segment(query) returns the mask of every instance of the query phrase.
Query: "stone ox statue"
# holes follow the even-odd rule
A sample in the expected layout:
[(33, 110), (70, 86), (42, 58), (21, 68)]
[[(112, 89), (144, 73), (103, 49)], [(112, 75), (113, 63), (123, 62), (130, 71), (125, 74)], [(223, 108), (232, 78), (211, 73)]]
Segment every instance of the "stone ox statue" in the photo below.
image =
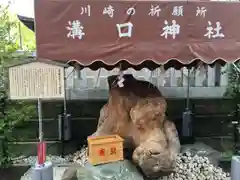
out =
[(148, 82), (135, 79), (132, 75), (124, 75), (124, 87), (117, 87), (117, 76), (112, 76), (108, 77), (109, 91), (109, 98), (107, 104), (104, 105), (101, 110), (97, 130), (93, 135), (101, 135), (118, 134), (129, 143), (134, 150), (132, 155), (132, 159), (135, 164), (140, 167), (144, 174), (149, 177), (155, 177), (172, 172), (174, 168), (176, 157), (180, 150), (180, 145), (175, 124), (169, 121), (165, 115), (167, 105), (165, 100), (162, 96), (160, 90), (152, 84)]

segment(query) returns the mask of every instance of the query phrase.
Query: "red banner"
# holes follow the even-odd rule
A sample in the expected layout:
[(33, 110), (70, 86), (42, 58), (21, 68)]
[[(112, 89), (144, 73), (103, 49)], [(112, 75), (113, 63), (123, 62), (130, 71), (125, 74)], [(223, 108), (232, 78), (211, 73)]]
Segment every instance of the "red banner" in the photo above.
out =
[(179, 64), (188, 65), (201, 60), (210, 65), (217, 60), (223, 60), (227, 62), (233, 62), (240, 59), (240, 20), (236, 17), (240, 17), (240, 2), (217, 2), (202, 0), (175, 1), (171, 0), (162, 1), (158, 0), (60, 0), (35, 0), (35, 13), (37, 53), (38, 58), (48, 59), (66, 62), (77, 62), (82, 66), (96, 69), (103, 67), (110, 69), (121, 66), (125, 66), (126, 62), (131, 66), (137, 65), (142, 68), (148, 66), (150, 68), (165, 64), (165, 68), (178, 66)]
[(39, 142), (38, 145), (38, 164), (44, 164), (44, 163), (46, 160), (46, 143), (44, 142)]

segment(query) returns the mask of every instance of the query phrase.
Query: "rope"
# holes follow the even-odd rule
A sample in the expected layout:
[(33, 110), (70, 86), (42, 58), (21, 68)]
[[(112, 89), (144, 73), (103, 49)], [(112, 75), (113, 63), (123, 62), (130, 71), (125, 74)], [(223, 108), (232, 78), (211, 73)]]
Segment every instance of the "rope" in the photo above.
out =
[(240, 72), (240, 68), (234, 63), (231, 64), (235, 67), (234, 68), (238, 71), (239, 74)]
[(97, 87), (97, 86), (99, 79), (101, 71), (101, 67), (98, 71), (98, 74), (94, 87), (95, 90)]
[(152, 80), (153, 75), (153, 71), (151, 71), (150, 77), (148, 83), (149, 83), (148, 88), (150, 88)]
[(118, 84), (117, 82), (120, 80), (119, 77), (123, 77), (124, 74), (121, 69), (122, 69), (121, 63), (119, 66), (119, 70), (118, 74), (116, 78), (111, 85), (112, 88), (113, 86), (113, 88), (119, 85)]

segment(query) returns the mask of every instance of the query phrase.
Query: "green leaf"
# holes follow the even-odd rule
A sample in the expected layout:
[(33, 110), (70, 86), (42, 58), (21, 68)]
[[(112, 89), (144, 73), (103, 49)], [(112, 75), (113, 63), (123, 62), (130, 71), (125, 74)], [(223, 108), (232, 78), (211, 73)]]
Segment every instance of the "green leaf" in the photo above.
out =
[(13, 156), (9, 148), (8, 141), (13, 140), (13, 132), (16, 127), (29, 119), (36, 114), (35, 110), (35, 106), (27, 104), (26, 102), (13, 102), (8, 99), (8, 86), (6, 86), (8, 77), (7, 71), (4, 67), (10, 63), (20, 61), (23, 55), (13, 55), (20, 47), (20, 34), (23, 42), (22, 47), (25, 50), (31, 50), (35, 49), (35, 43), (34, 34), (18, 20), (16, 15), (10, 14), (8, 7), (0, 6), (0, 134), (3, 138), (0, 139), (0, 165), (7, 165), (11, 163), (11, 156)]

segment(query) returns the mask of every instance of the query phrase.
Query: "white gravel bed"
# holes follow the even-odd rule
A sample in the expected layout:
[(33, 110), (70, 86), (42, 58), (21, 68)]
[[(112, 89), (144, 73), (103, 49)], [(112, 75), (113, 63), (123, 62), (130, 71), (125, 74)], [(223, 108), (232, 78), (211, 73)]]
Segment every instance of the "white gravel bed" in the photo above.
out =
[[(217, 167), (212, 164), (211, 163), (207, 157), (197, 156), (199, 155), (193, 155), (189, 152), (184, 152), (186, 153), (182, 153), (177, 157), (176, 166), (176, 167), (173, 173), (168, 176), (159, 178), (158, 180), (227, 180), (231, 179), (229, 173), (225, 173), (220, 167)], [(87, 160), (87, 149), (85, 146), (84, 148), (74, 154), (73, 161), (83, 166), (86, 164)]]
[(88, 149), (85, 145), (81, 150), (74, 153), (72, 158), (73, 162), (82, 165), (80, 166), (85, 166), (85, 165), (87, 162), (88, 161), (87, 156)]
[[(14, 165), (35, 165), (35, 164), (37, 160), (37, 156), (20, 156), (16, 158), (13, 158), (12, 160)], [(71, 157), (69, 156), (67, 156), (63, 158), (59, 156), (49, 155), (48, 155), (46, 159), (48, 160), (46, 161), (50, 161), (54, 164), (66, 164), (71, 163)]]
[(226, 180), (230, 179), (230, 174), (228, 173), (223, 172), (223, 171), (220, 167), (216, 167), (212, 164), (210, 162), (208, 158), (207, 157), (203, 157), (196, 155), (192, 156), (190, 152), (185, 152), (187, 153), (180, 154), (177, 158), (175, 171), (171, 174), (170, 175), (165, 177), (159, 178), (159, 180)]

